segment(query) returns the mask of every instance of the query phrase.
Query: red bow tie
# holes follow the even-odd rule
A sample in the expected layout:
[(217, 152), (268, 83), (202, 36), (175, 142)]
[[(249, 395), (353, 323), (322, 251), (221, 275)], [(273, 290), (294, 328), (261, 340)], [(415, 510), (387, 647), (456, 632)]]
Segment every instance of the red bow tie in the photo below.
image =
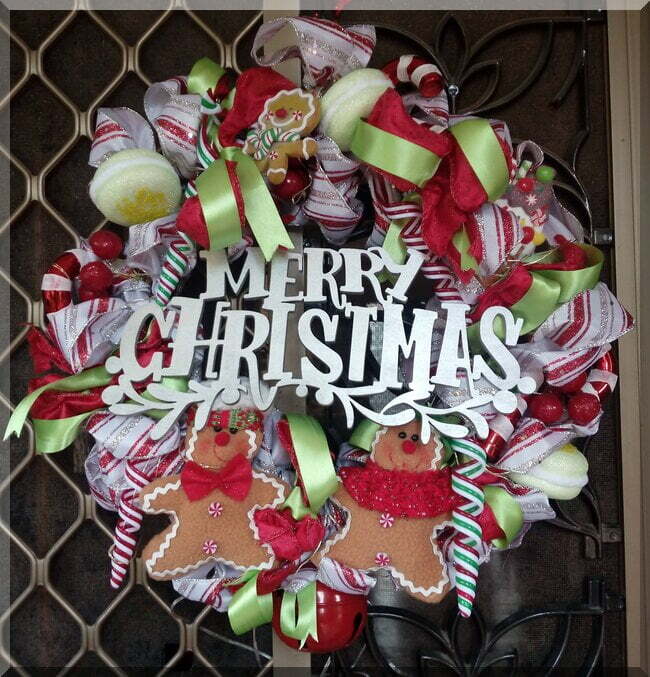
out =
[(221, 471), (216, 472), (205, 468), (192, 461), (188, 461), (184, 466), (181, 475), (181, 485), (190, 501), (200, 500), (217, 489), (237, 501), (243, 501), (249, 493), (252, 482), (252, 471), (251, 464), (244, 455), (239, 454), (232, 459), (227, 464)]

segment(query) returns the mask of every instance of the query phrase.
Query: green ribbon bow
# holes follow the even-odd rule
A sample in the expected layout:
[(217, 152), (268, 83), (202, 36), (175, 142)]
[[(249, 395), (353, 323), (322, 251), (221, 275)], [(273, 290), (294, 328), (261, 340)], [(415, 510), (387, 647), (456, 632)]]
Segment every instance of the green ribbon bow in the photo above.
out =
[[(54, 381), (33, 391), (22, 400), (13, 411), (4, 434), (5, 441), (12, 433), (20, 437), (24, 424), (32, 407), (40, 395), (49, 390), (64, 392), (77, 392), (82, 393), (93, 388), (110, 385), (113, 377), (102, 365), (85, 370), (77, 374)], [(77, 436), (82, 425), (92, 415), (105, 409), (101, 407), (74, 416), (60, 419), (32, 419), (35, 441), (35, 448), (38, 453), (54, 453), (62, 450), (69, 446)], [(187, 389), (187, 377), (166, 377), (161, 380), (161, 384), (184, 393)], [(161, 418), (167, 414), (168, 410), (150, 410), (147, 415), (155, 419)], [(146, 392), (142, 396), (147, 399), (157, 401), (155, 397)]]
[(309, 636), (318, 641), (317, 622), (316, 580), (301, 588), (297, 593), (284, 591), (280, 609), (280, 625), (282, 632), (287, 636), (299, 640), (301, 650)]
[(234, 583), (236, 584), (245, 583), (242, 587), (234, 593), (228, 608), (228, 617), (234, 633), (240, 635), (254, 628), (271, 621), (273, 616), (273, 601), (272, 592), (264, 595), (257, 595), (257, 579), (259, 575), (259, 570), (252, 570), (247, 572)]
[[(556, 270), (547, 270), (531, 271), (532, 284), (523, 297), (509, 308), (516, 319), (524, 319), (520, 335), (524, 335), (533, 331), (561, 306), (579, 294), (594, 287), (598, 282), (604, 259), (603, 253), (596, 248), (582, 243), (580, 246), (587, 254), (588, 265), (584, 268), (570, 271)], [(479, 330), (479, 322), (467, 327), (469, 343), (474, 347), (480, 345)], [(493, 331), (502, 338), (506, 335), (502, 317), (496, 317)], [(560, 253), (556, 251), (544, 256), (544, 261), (550, 263), (559, 261)], [(541, 260), (539, 255), (534, 255), (524, 260), (525, 264)]]
[[(210, 244), (210, 248), (225, 248), (239, 241), (242, 236), (240, 217), (234, 190), (241, 190), (245, 214), (265, 259), (270, 260), (279, 245), (292, 250), (293, 245), (262, 176), (254, 161), (238, 147), (227, 147), (222, 150), (222, 156), (211, 164), (196, 180), (196, 187), (208, 229)], [(231, 184), (226, 161), (236, 163), (235, 171), (239, 186), (236, 188)]]
[[(46, 391), (53, 390), (64, 392), (82, 392), (95, 387), (108, 385), (113, 378), (103, 366), (98, 366), (44, 385), (30, 393), (16, 406), (5, 431), (4, 441), (13, 433), (19, 437), (30, 410), (40, 395)], [(36, 451), (40, 453), (51, 453), (59, 451), (67, 447), (73, 442), (85, 420), (101, 409), (96, 409), (75, 416), (61, 419), (33, 419)]]
[(216, 108), (215, 102), (204, 96), (210, 89), (214, 88), (223, 75), (227, 72), (225, 69), (208, 57), (203, 57), (196, 62), (193, 66), (188, 77), (187, 84), (187, 88), (190, 93), (202, 95), (202, 105), (207, 108)]
[(308, 515), (316, 515), (326, 500), (338, 489), (338, 481), (335, 469), (332, 461), (326, 436), (318, 422), (310, 416), (298, 414), (287, 414), (287, 419), (289, 426), (297, 463), (308, 505), (304, 504), (300, 487), (295, 485), (280, 509), (290, 509), (294, 518), (298, 520)]
[(523, 513), (518, 503), (507, 491), (500, 487), (488, 485), (483, 488), (485, 499), (492, 511), (499, 527), (503, 530), (506, 537), (492, 540), (492, 544), (499, 549), (504, 549), (510, 545), (519, 533), (523, 525)]

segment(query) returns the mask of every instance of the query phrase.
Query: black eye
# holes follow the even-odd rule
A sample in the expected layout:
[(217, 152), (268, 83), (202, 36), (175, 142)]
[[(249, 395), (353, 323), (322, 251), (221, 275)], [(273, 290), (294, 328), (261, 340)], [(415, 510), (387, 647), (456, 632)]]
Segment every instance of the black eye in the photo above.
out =
[(219, 432), (223, 430), (222, 429), (220, 426), (214, 426), (214, 430), (215, 432)]
[(239, 431), (235, 428), (229, 428), (229, 430), (230, 434), (234, 435)]
[(413, 434), (411, 437), (411, 440), (415, 442), (419, 441), (419, 436), (417, 434)]
[(405, 439), (407, 436), (407, 434), (406, 433), (402, 431), (403, 432), (398, 433), (398, 437), (401, 439)]

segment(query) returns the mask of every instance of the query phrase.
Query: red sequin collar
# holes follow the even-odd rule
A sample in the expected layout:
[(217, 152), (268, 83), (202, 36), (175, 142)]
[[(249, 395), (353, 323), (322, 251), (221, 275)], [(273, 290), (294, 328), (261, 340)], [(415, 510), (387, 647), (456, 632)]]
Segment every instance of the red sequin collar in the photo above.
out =
[(452, 510), (462, 503), (462, 499), (453, 493), (451, 486), (451, 472), (449, 468), (418, 473), (384, 469), (372, 461), (368, 461), (363, 467), (346, 467), (341, 469), (340, 474), (344, 487), (359, 505), (369, 510), (388, 513), (395, 517), (433, 517)]

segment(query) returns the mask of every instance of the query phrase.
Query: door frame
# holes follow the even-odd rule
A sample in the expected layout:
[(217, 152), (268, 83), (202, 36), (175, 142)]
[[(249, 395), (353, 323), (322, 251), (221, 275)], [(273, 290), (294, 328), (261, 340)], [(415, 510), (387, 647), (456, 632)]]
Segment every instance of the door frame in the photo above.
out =
[(640, 668), (647, 673), (649, 665), (648, 648), (650, 641), (650, 521), (646, 514), (650, 507), (650, 460), (642, 455), (642, 450), (649, 447), (650, 431), (647, 403), (650, 396), (650, 364), (646, 356), (650, 347), (649, 337), (642, 334), (641, 325), (648, 316), (650, 301), (647, 293), (642, 297), (641, 290), (650, 287), (650, 272), (640, 262), (649, 260), (650, 248), (648, 238), (641, 239), (642, 213), (647, 221), (650, 165), (647, 144), (648, 106), (650, 102), (648, 74), (650, 23), (650, 6), (640, 11), (608, 10), (608, 46), (609, 58), (613, 216), (615, 228), (614, 249), (616, 292), (619, 299), (635, 317), (638, 329), (619, 340), (620, 411), (625, 559), (627, 662), (629, 668)]

